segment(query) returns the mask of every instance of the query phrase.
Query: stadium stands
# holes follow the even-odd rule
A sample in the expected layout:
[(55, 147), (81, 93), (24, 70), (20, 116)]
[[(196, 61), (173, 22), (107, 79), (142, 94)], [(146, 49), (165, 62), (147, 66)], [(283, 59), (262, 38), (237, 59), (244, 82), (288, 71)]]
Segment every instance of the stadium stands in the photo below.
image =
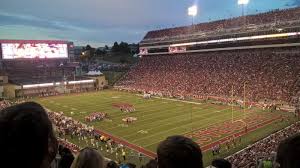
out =
[(247, 100), (255, 101), (266, 100), (264, 99), (289, 102), (293, 96), (299, 96), (300, 92), (299, 80), (300, 68), (300, 64), (299, 49), (294, 48), (288, 49), (264, 49), (233, 51), (229, 51), (202, 53), (183, 54), (173, 55), (144, 56), (138, 64), (121, 80), (116, 85), (117, 88), (135, 91), (147, 92), (174, 97), (192, 97), (202, 99), (206, 99), (214, 96), (216, 97), (231, 98), (232, 86), (234, 89), (234, 97), (237, 99), (243, 99), (244, 89), (245, 84), (246, 96)]
[(254, 26), (256, 31), (259, 30), (268, 29), (271, 27), (283, 25), (288, 27), (292, 26), (296, 23), (298, 23), (298, 16), (300, 12), (300, 8), (291, 8), (293, 9), (280, 10), (276, 10), (265, 13), (255, 15), (251, 15), (243, 17), (239, 17), (225, 20), (221, 20), (205, 23), (201, 23), (193, 26), (189, 26), (173, 28), (152, 31), (148, 32), (144, 38), (143, 42), (159, 41), (168, 39), (176, 37), (181, 38), (188, 36), (202, 35), (206, 36), (206, 33), (211, 34), (218, 34), (233, 33), (249, 31), (253, 30), (253, 28), (246, 30), (243, 28), (245, 25), (252, 27)]
[[(270, 161), (270, 163), (274, 165), (277, 151), (279, 145), (282, 141), (299, 133), (300, 133), (300, 123), (298, 122), (273, 134), (269, 136), (226, 158), (232, 165), (232, 167), (255, 167), (260, 164), (264, 163), (264, 161)], [(113, 141), (107, 137), (104, 137), (94, 132), (93, 128), (72, 119), (72, 118), (64, 116), (62, 113), (58, 113), (47, 110), (50, 119), (55, 126), (58, 132), (58, 136), (63, 138), (58, 138), (58, 142), (63, 146), (70, 149), (73, 153), (77, 153), (80, 151), (80, 147), (72, 143), (65, 139), (62, 135), (70, 135), (72, 139), (75, 138), (79, 138), (79, 141), (86, 141), (86, 143), (91, 140), (91, 146), (99, 148), (98, 147), (100, 141), (105, 144), (108, 151), (112, 151), (117, 153), (121, 149), (123, 152), (123, 146), (117, 144)], [(159, 167), (164, 167), (164, 165), (169, 164), (184, 164), (189, 165), (185, 160), (190, 160), (191, 164), (193, 162), (202, 163), (201, 159), (202, 155), (198, 145), (195, 146), (196, 143), (193, 142), (189, 139), (182, 136), (174, 136), (168, 138), (162, 142), (158, 148), (158, 152), (161, 156), (159, 157), (158, 164), (163, 164)], [(191, 150), (191, 148), (194, 150), (199, 150), (200, 154), (194, 155), (193, 154), (193, 158), (187, 157), (185, 155), (181, 155), (182, 150)], [(0, 102), (2, 108), (9, 107), (12, 105), (22, 103), (25, 101), (21, 100), (16, 102), (4, 101)], [(168, 156), (168, 152), (178, 152), (175, 157), (180, 157), (176, 160), (169, 159), (164, 156)], [(156, 166), (156, 160), (150, 160), (146, 167), (154, 161)], [(60, 163), (63, 159), (63, 152), (59, 150), (59, 153), (62, 157)], [(199, 162), (196, 160), (199, 158)], [(129, 162), (128, 165), (132, 165)], [(70, 165), (70, 161), (68, 164)], [(191, 155), (192, 153), (188, 154)]]
[[(77, 93), (81, 92), (94, 91), (95, 87), (94, 82), (81, 82), (86, 80), (90, 80), (90, 78), (83, 76), (75, 76), (76, 68), (80, 64), (69, 62), (64, 59), (45, 60), (39, 59), (33, 59), (29, 60), (1, 60), (2, 66), (0, 71), (5, 73), (8, 77), (9, 83), (14, 84), (20, 86), (16, 91), (16, 97), (20, 97), (51, 96), (60, 94), (71, 93)], [(47, 84), (53, 84), (48, 86)]]
[[(299, 32), (300, 24), (298, 16), (300, 13), (300, 7), (296, 8), (279, 10), (248, 16), (216, 21), (189, 26), (150, 31), (146, 35), (139, 45), (147, 51), (141, 50), (141, 57), (140, 62), (133, 67), (115, 86), (117, 89), (143, 93), (149, 93), (154, 95), (181, 98), (193, 98), (205, 100), (210, 99), (220, 100), (229, 103), (233, 97), (235, 101), (243, 101), (244, 98), (248, 102), (271, 102), (277, 104), (287, 104), (291, 105), (294, 100), (300, 98), (300, 58), (299, 56), (300, 50), (298, 46), (288, 47), (281, 44), (294, 44), (299, 43), (299, 35), (292, 37), (284, 36), (281, 38), (275, 35), (268, 39), (262, 38), (228, 42), (215, 42), (211, 44), (187, 44), (185, 43), (213, 40), (255, 36), (258, 35), (272, 35), (280, 33), (284, 33)], [(299, 122), (291, 126), (273, 134), (266, 138), (227, 158), (234, 167), (255, 167), (261, 164), (270, 162), (274, 163), (277, 147), (282, 140), (299, 132)], [(183, 52), (175, 54), (171, 52), (172, 46), (180, 46), (179, 44), (186, 47)], [(260, 47), (267, 44), (269, 48)], [(279, 46), (275, 47), (277, 43)]]
[(277, 150), (279, 143), (285, 139), (294, 135), (300, 132), (300, 123), (296, 123), (280, 131), (275, 133), (264, 139), (259, 141), (243, 150), (227, 158), (227, 160), (228, 160), (232, 163), (233, 167), (255, 167), (257, 166), (259, 161), (261, 162), (264, 160), (270, 160), (271, 162), (275, 162), (275, 159)]
[[(230, 102), (233, 97), (237, 101), (245, 99), (249, 102), (261, 102), (272, 101), (282, 104), (290, 104), (295, 97), (300, 97), (300, 47), (286, 47), (284, 48), (264, 48), (216, 51), (196, 53), (189, 53), (143, 56), (139, 63), (132, 67), (128, 73), (114, 86), (118, 89), (144, 93), (150, 93), (155, 95), (179, 98), (192, 98), (204, 100), (215, 99)], [(300, 8), (277, 10), (261, 14), (223, 20), (183, 27), (152, 31), (145, 36), (141, 44), (156, 45), (168, 41), (191, 41), (200, 39), (218, 39), (226, 37), (239, 37), (243, 34), (252, 35), (273, 33), (279, 31), (284, 31), (300, 30), (300, 23), (299, 18)], [(17, 92), (18, 97), (25, 96), (43, 96), (56, 95), (67, 90), (71, 92), (91, 91), (95, 88), (94, 83), (88, 83), (75, 85), (76, 81), (67, 85), (65, 81), (75, 80), (75, 66), (66, 62), (33, 59), (29, 61), (7, 61), (1, 62), (1, 67), (7, 74), (11, 83), (18, 85), (52, 83), (51, 87), (34, 87)], [(79, 142), (105, 151), (111, 155), (121, 156), (126, 160), (123, 154), (127, 148), (112, 138), (100, 133), (92, 126), (87, 125), (70, 117), (65, 116), (62, 112), (54, 112), (47, 110), (49, 118), (56, 128), (59, 143), (75, 153), (82, 151), (80, 146), (74, 144), (70, 141), (75, 140)], [(300, 123), (298, 122), (261, 140), (226, 158), (234, 167), (255, 167), (265, 161), (270, 161), (273, 165), (278, 146), (281, 141), (298, 133), (300, 129)], [(162, 167), (193, 167), (198, 164), (198, 167), (202, 167), (202, 154), (199, 146), (190, 139), (176, 136), (167, 139), (158, 146), (158, 162), (152, 159), (153, 167)], [(229, 47), (240, 46), (246, 47), (266, 43), (265, 38), (260, 41), (248, 41), (242, 44), (234, 41)], [(106, 118), (108, 114), (99, 112), (88, 115), (84, 120), (90, 122)], [(0, 102), (0, 110), (25, 101), (21, 99), (15, 102), (5, 100)], [(213, 49), (228, 45), (217, 43), (212, 45), (206, 45), (200, 49)], [(113, 66), (106, 69), (115, 70), (130, 68), (126, 66)], [(88, 69), (95, 70), (100, 68), (97, 64), (88, 65)], [(268, 43), (273, 44), (278, 40), (271, 39)], [(299, 34), (293, 39), (299, 43)], [(276, 30), (284, 25), (285, 30)], [(61, 81), (61, 87), (55, 86)], [(105, 164), (101, 161), (101, 168)], [(173, 158), (169, 158), (171, 152)], [(5, 120), (0, 121), (8, 124)], [(73, 140), (68, 141), (66, 137)], [(96, 150), (91, 149), (94, 153)], [(192, 147), (193, 151), (189, 151)]]
[(20, 99), (15, 101), (10, 101), (6, 100), (0, 101), (0, 110), (2, 110), (13, 105), (20, 104), (20, 103), (24, 103), (26, 101), (24, 100)]
[(39, 83), (47, 82), (52, 81), (50, 82), (56, 81), (60, 81), (64, 78), (62, 77), (69, 78), (70, 78), (74, 76), (75, 66), (68, 66), (67, 62), (64, 60), (37, 60), (33, 59), (35, 60), (15, 61), (17, 60), (9, 61), (3, 61), (3, 71), (5, 71), (9, 77), (9, 80), (14, 83), (19, 84), (19, 83), (24, 84), (33, 84), (38, 81), (39, 81)]

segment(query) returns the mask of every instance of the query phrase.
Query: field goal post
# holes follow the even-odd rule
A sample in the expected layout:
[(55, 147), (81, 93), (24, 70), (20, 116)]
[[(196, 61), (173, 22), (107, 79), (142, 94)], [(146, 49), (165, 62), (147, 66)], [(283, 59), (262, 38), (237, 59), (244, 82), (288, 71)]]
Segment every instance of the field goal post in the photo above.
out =
[(243, 119), (235, 120), (234, 119), (234, 87), (232, 84), (231, 97), (231, 121), (232, 123), (237, 122), (242, 122), (245, 126), (246, 127), (247, 127), (247, 123), (244, 121), (246, 118), (246, 106), (247, 108), (246, 101), (246, 82), (244, 82), (244, 86), (243, 87), (244, 91), (243, 96), (243, 101), (241, 106), (243, 109)]

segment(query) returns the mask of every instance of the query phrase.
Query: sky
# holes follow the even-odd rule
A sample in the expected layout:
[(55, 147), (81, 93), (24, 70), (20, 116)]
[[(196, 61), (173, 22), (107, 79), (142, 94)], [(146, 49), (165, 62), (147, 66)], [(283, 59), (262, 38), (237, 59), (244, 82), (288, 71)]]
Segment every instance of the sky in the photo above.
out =
[[(187, 8), (193, 5), (198, 5), (198, 14), (193, 22), (198, 23), (238, 16), (242, 15), (242, 7), (237, 4), (237, 0), (0, 0), (0, 39), (21, 39), (48, 40), (52, 39), (73, 41), (77, 46), (90, 44), (94, 47), (98, 47), (112, 44), (116, 41), (123, 41), (131, 43), (138, 43), (145, 35), (148, 31), (152, 30), (185, 25), (190, 25), (193, 19), (187, 15)], [(300, 6), (300, 0), (251, 0), (245, 10), (247, 14), (253, 14), (268, 11), (274, 9), (280, 9)]]

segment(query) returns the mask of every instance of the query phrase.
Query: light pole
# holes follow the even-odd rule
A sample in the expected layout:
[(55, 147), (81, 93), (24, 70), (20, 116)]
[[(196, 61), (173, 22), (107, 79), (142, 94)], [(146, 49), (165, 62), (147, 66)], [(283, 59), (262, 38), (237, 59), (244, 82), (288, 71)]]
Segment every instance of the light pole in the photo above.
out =
[[(197, 5), (194, 5), (188, 8), (188, 16), (191, 16), (192, 18), (192, 27), (191, 31), (192, 29), (191, 33), (193, 33), (194, 28), (193, 24), (194, 26), (194, 19), (198, 12), (198, 8)], [(190, 120), (191, 124), (191, 135), (193, 139), (193, 119), (192, 121), (193, 117), (193, 113), (192, 115), (193, 111), (193, 105), (191, 104), (190, 118), (191, 122)], [(189, 86), (191, 86), (190, 77), (189, 79)], [(191, 88), (190, 89), (191, 91)]]
[(234, 117), (233, 111), (234, 111), (233, 107), (234, 99), (233, 97), (234, 93), (234, 87), (232, 84), (232, 88), (231, 99), (231, 113), (232, 117), (231, 115), (232, 120), (232, 124), (234, 122), (233, 115)]
[(197, 15), (198, 11), (198, 7), (195, 5), (194, 5), (188, 8), (188, 15), (192, 17), (192, 25), (194, 25), (194, 17)]
[(238, 0), (238, 5), (241, 5), (242, 7), (242, 16), (244, 20), (244, 25), (246, 21), (245, 15), (244, 17), (245, 13), (244, 15), (245, 11), (244, 13), (245, 8), (244, 10), (245, 6), (247, 6), (250, 0)]

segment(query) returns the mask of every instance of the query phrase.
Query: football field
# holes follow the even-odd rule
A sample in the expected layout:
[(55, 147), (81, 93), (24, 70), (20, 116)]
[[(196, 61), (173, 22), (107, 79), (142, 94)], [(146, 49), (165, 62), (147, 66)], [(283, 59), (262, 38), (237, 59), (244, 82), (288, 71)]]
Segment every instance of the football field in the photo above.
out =
[[(199, 143), (203, 151), (207, 151), (215, 144), (224, 142), (233, 136), (241, 136), (243, 139), (241, 146), (229, 152), (231, 153), (242, 148), (248, 144), (266, 136), (271, 133), (286, 126), (289, 123), (281, 122), (283, 118), (291, 118), (292, 115), (284, 112), (272, 112), (265, 110), (254, 108), (245, 110), (237, 106), (231, 106), (214, 104), (210, 102), (184, 101), (175, 99), (161, 98), (157, 98), (145, 99), (141, 96), (136, 94), (111, 90), (105, 90), (100, 92), (76, 94), (43, 98), (35, 100), (40, 103), (52, 111), (58, 112), (62, 112), (66, 115), (92, 126), (96, 129), (106, 132), (113, 136), (150, 151), (155, 152), (159, 142), (171, 135), (184, 135), (190, 137), (198, 143)], [(110, 118), (105, 120), (86, 123), (84, 118), (94, 112), (106, 112)], [(115, 106), (119, 104), (134, 105), (135, 111), (130, 113), (120, 112), (122, 111)], [(128, 124), (122, 120), (127, 117), (133, 117), (138, 119), (132, 123)], [(206, 158), (212, 158), (207, 153)], [(224, 156), (229, 153), (223, 153)]]

